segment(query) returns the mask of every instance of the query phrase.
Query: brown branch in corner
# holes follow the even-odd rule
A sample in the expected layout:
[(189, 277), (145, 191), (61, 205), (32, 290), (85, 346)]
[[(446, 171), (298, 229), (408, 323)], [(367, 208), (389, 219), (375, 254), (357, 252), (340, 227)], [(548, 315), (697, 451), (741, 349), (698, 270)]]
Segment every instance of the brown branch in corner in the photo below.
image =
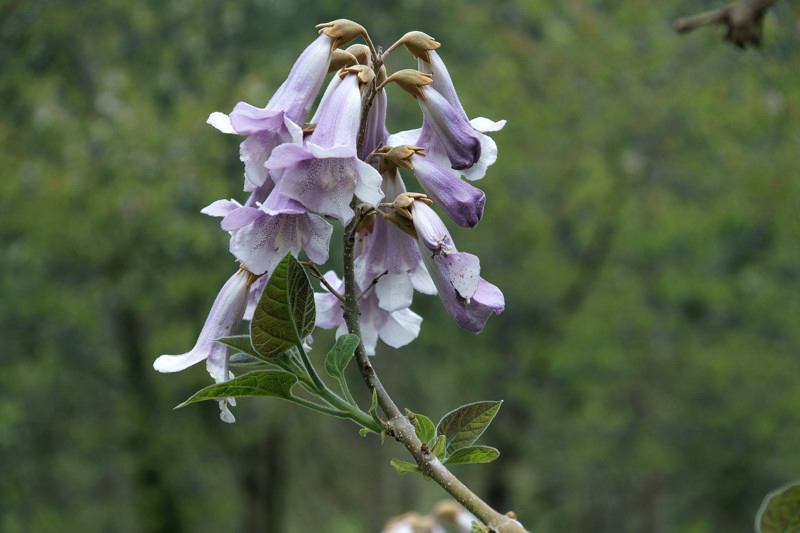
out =
[(763, 28), (763, 22), (766, 13), (778, 0), (742, 0), (718, 9), (678, 19), (673, 25), (674, 29), (681, 34), (702, 26), (713, 24), (724, 24), (727, 28), (724, 39), (743, 49), (749, 44), (757, 47), (762, 44)]

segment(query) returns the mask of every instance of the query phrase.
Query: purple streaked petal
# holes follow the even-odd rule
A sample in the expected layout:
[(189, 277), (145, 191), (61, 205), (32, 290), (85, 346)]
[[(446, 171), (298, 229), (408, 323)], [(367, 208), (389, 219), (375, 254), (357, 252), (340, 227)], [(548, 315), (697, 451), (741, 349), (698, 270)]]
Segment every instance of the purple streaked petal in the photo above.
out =
[(372, 106), (369, 111), (365, 134), (363, 151), (361, 157), (365, 158), (378, 146), (386, 143), (389, 133), (385, 123), (388, 104), (387, 93), (383, 89), (376, 94)]
[[(153, 366), (158, 372), (174, 372), (182, 370), (199, 362), (210, 358), (218, 363), (224, 359), (227, 365), (228, 347), (214, 341), (219, 338), (235, 334), (240, 326), (247, 302), (249, 273), (243, 270), (238, 270), (222, 287), (216, 298), (194, 347), (188, 352), (178, 355), (163, 355), (156, 359)], [(218, 371), (215, 366), (214, 372)]]
[(269, 215), (259, 211), (260, 217), (250, 224), (235, 231), (231, 237), (230, 250), (249, 271), (255, 274), (262, 274), (273, 270), (287, 252), (297, 257), (301, 249), (305, 249), (307, 254), (312, 261), (319, 264), (326, 262), (328, 257), (328, 249), (332, 228), (329, 224), (318, 216), (305, 213), (298, 215)]
[(286, 80), (275, 93), (266, 106), (270, 109), (279, 109), (284, 111), (289, 119), (296, 123), (301, 124), (306, 120), (318, 92), (326, 76), (331, 56), (331, 45), (334, 39), (324, 34), (322, 34), (306, 48), (299, 57), (292, 68)]
[(263, 215), (260, 209), (251, 207), (240, 207), (224, 217), (221, 223), (222, 229), (226, 231), (234, 231), (242, 227), (252, 223)]
[(447, 263), (437, 259), (441, 256), (432, 257), (427, 254), (423, 254), (423, 259), (437, 288), (441, 300), (445, 308), (459, 326), (473, 333), (480, 333), (492, 313), (500, 314), (504, 309), (504, 298), (498, 288), (482, 279), (479, 279), (476, 290), (469, 301), (460, 296), (451, 281), (451, 276)]
[(276, 191), (273, 191), (260, 206), (262, 211), (270, 215), (291, 214), (298, 215), (307, 213), (307, 211), (300, 203), (295, 200), (285, 196)]
[(432, 159), (415, 155), (410, 160), (420, 184), (427, 194), (445, 213), (449, 218), (462, 227), (475, 227), (481, 219), (485, 202), (485, 194), (480, 190), (466, 183), (448, 168), (443, 167)]
[(457, 252), (446, 255), (436, 255), (433, 260), (443, 262), (448, 274), (448, 278), (460, 297), (466, 300), (468, 303), (476, 291), (480, 280), (480, 262), (478, 257), (472, 254), (461, 252)]
[(457, 170), (468, 168), (475, 164), (480, 157), (481, 145), (474, 129), (463, 114), (448, 103), (446, 99), (434, 89), (426, 86), (422, 88), (426, 98), (417, 98), (418, 102), (427, 120), (445, 149), (452, 167)]
[(247, 306), (243, 319), (246, 320), (252, 320), (255, 309), (260, 299), (269, 277), (270, 276), (264, 275), (253, 281), (250, 287)]
[(243, 206), (234, 200), (230, 200), (220, 199), (207, 206), (201, 210), (201, 213), (211, 216), (218, 216), (223, 217)]
[(411, 207), (414, 227), (418, 235), (418, 240), (429, 252), (421, 252), (423, 259), (432, 253), (439, 253), (444, 249), (446, 253), (455, 252), (449, 232), (444, 224), (431, 208), (423, 202), (415, 201)]

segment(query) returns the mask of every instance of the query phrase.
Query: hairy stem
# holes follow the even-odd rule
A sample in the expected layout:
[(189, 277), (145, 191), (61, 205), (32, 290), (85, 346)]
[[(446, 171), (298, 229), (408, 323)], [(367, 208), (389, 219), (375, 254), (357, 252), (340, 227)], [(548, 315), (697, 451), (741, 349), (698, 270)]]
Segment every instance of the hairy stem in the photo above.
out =
[[(525, 528), (514, 519), (496, 511), (476, 495), (443, 465), (439, 459), (425, 447), (416, 434), (413, 424), (400, 410), (387, 392), (370, 362), (361, 341), (355, 351), (355, 357), (364, 382), (370, 391), (375, 391), (379, 406), (387, 418), (386, 423), (387, 433), (404, 445), (414, 458), (422, 473), (433, 480), (490, 528), (490, 531), (500, 533), (526, 533)], [(355, 232), (360, 219), (357, 215), (345, 228), (343, 240), (343, 271), (345, 287), (343, 313), (349, 333), (357, 335), (361, 340), (360, 317), (357, 286), (355, 282), (354, 257)], [(371, 85), (365, 89), (362, 99), (362, 116), (357, 142), (357, 153), (362, 155), (366, 130), (367, 116), (376, 89)], [(383, 62), (381, 56), (376, 56), (374, 65), (376, 76)], [(354, 197), (349, 207), (355, 209), (358, 200)]]

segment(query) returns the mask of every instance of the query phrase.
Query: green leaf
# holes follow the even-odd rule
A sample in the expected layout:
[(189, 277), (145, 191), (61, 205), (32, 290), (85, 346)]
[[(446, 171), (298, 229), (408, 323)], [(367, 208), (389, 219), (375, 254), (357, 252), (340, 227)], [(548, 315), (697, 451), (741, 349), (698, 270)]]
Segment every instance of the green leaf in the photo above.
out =
[(266, 396), (279, 397), (288, 399), (292, 398), (291, 389), (298, 379), (294, 374), (277, 370), (262, 370), (250, 372), (226, 382), (213, 385), (200, 390), (175, 408), (180, 408), (199, 401), (232, 397), (237, 398), (245, 397)]
[(377, 393), (377, 389), (373, 388), (372, 400), (370, 409), (369, 413), (373, 419), (378, 425), (383, 426), (384, 422), (380, 418), (377, 413), (378, 400)]
[(398, 473), (403, 474), (411, 472), (418, 472), (419, 470), (418, 466), (412, 463), (403, 461), (396, 459), (391, 459), (390, 463), (397, 471)]
[(470, 446), (476, 441), (489, 425), (498, 411), (502, 401), (481, 401), (459, 407), (444, 416), (437, 426), (437, 434), (446, 436), (448, 444), (446, 450), (448, 455), (459, 449)]
[(229, 362), (230, 365), (243, 367), (250, 366), (267, 366), (263, 359), (254, 357), (248, 354), (242, 353), (235, 353), (230, 357)]
[(770, 493), (766, 496), (757, 514), (755, 523), (756, 533), (800, 533), (800, 482), (794, 482)]
[(499, 457), (500, 453), (496, 448), (485, 446), (472, 446), (458, 449), (446, 458), (443, 462), (448, 465), (457, 464), (482, 463), (487, 463), (492, 461)]
[(479, 522), (475, 521), (474, 520), (471, 524), (471, 526), (470, 533), (489, 533), (489, 529), (484, 525)]
[(255, 358), (260, 358), (260, 356), (253, 346), (249, 335), (236, 335), (217, 339), (215, 341), (231, 347), (237, 351), (246, 354)]
[(420, 414), (414, 414), (414, 424), (417, 437), (424, 443), (430, 444), (436, 436), (435, 426), (429, 418)]
[(439, 435), (437, 440), (431, 451), (435, 456), (441, 460), (445, 457), (445, 451), (446, 437), (443, 435)]
[(275, 358), (293, 346), (302, 345), (303, 340), (310, 334), (314, 327), (315, 313), (313, 290), (304, 269), (291, 254), (287, 254), (275, 269), (269, 279), (254, 312), (250, 327), (250, 334), (253, 347), (262, 357)]
[(338, 338), (326, 357), (325, 362), (326, 371), (332, 377), (339, 379), (343, 379), (343, 372), (352, 358), (355, 350), (359, 343), (359, 339), (357, 335), (351, 334), (346, 334)]

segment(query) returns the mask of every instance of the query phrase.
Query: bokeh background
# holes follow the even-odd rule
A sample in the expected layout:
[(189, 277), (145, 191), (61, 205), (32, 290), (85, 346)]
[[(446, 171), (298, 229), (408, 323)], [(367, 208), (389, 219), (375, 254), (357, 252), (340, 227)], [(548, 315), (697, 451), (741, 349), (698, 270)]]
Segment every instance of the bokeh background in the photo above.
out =
[[(780, 1), (766, 18), (764, 49), (741, 51), (720, 41), (721, 31), (707, 28), (682, 37), (671, 31), (671, 20), (717, 6), (715, 1), (502, 0), (494, 2), (248, 0), (223, 2), (192, 0), (4, 0), (0, 5), (0, 524), (1, 532), (377, 532), (388, 518), (409, 510), (427, 512), (445, 493), (417, 475), (398, 476), (387, 462), (406, 453), (394, 443), (358, 437), (356, 426), (274, 400), (241, 401), (234, 426), (221, 423), (213, 401), (173, 412), (172, 408), (210, 380), (201, 365), (176, 375), (156, 374), (151, 362), (162, 353), (180, 353), (191, 348), (219, 287), (236, 267), (218, 222), (198, 211), (218, 198), (244, 198), (237, 137), (223, 135), (204, 123), (210, 111), (228, 111), (240, 100), (263, 106), (315, 33), (314, 24), (342, 17), (357, 20), (385, 47), (413, 28), (435, 36), (469, 115), (509, 120), (495, 136), (501, 156), (480, 185), (488, 195), (484, 219), (475, 230), (452, 229), (460, 249), (480, 255), (484, 277), (504, 289), (508, 308), (477, 337), (459, 330), (434, 297), (417, 296), (414, 309), (425, 317), (421, 338), (405, 350), (380, 349), (373, 363), (400, 405), (436, 419), (460, 404), (482, 399), (505, 399), (504, 407), (481, 442), (498, 447), (504, 455), (491, 465), (453, 468), (502, 512), (512, 508), (534, 532), (746, 532), (765, 493), (800, 476), (800, 37), (798, 3)], [(416, 103), (396, 87), (390, 89), (390, 130), (416, 127), (421, 119)], [(333, 337), (326, 331), (315, 336), (315, 358), (322, 358)], [(400, 51), (389, 58), (390, 70), (416, 65)]]

